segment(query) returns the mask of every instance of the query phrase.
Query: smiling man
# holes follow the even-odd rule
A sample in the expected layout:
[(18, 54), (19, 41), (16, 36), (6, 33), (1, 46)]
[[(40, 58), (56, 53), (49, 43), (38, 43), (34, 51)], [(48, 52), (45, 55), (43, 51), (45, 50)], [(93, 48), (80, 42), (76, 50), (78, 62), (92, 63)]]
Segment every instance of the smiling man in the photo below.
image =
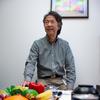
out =
[(36, 66), (37, 68), (37, 72), (38, 80), (41, 81), (45, 81), (47, 85), (47, 86), (51, 86), (51, 85), (61, 90), (73, 89), (76, 78), (75, 69), (74, 58), (72, 52), (68, 43), (68, 42), (58, 37), (59, 33), (60, 34), (62, 26), (62, 19), (60, 15), (57, 12), (51, 11), (49, 13), (45, 15), (43, 21), (46, 34), (46, 36), (38, 40), (34, 41), (34, 42), (30, 50), (30, 52), (27, 60), (25, 64), (24, 77), (25, 78), (23, 84), (24, 85), (28, 85), (31, 80), (32, 82), (32, 78), (34, 74), (35, 70)]

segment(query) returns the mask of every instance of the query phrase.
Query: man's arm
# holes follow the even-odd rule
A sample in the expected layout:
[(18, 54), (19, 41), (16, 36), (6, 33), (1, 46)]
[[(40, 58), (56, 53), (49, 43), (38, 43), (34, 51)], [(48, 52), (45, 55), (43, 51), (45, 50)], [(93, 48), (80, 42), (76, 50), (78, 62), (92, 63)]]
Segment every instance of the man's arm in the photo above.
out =
[(36, 43), (37, 42), (34, 42), (30, 50), (30, 52), (27, 60), (26, 60), (24, 74), (24, 80), (27, 81), (31, 81), (35, 71), (35, 69), (37, 66), (38, 52), (38, 47)]
[(66, 72), (66, 80), (68, 89), (73, 89), (75, 82), (76, 78), (75, 67), (74, 59), (71, 49), (70, 50), (69, 44), (67, 44), (66, 53), (66, 62), (65, 66)]

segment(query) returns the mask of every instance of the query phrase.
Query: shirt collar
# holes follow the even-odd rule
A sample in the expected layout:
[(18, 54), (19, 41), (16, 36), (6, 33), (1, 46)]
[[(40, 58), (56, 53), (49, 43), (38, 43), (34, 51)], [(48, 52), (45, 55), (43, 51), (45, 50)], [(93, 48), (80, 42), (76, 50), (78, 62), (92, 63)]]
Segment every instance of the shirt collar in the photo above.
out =
[(46, 37), (47, 41), (51, 44), (55, 44), (57, 42), (58, 38), (57, 36), (55, 42), (51, 43), (49, 40), (47, 34)]

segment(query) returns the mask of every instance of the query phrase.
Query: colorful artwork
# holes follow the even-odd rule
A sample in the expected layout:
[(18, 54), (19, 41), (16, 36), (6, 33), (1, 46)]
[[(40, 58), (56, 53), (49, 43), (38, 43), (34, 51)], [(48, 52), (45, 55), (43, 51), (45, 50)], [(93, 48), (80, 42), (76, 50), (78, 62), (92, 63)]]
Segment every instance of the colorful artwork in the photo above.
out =
[(63, 16), (61, 17), (88, 17), (88, 13), (87, 10), (88, 12), (87, 8), (88, 10), (87, 3), (88, 5), (88, 0), (52, 0), (51, 3), (51, 10), (56, 11), (60, 14)]

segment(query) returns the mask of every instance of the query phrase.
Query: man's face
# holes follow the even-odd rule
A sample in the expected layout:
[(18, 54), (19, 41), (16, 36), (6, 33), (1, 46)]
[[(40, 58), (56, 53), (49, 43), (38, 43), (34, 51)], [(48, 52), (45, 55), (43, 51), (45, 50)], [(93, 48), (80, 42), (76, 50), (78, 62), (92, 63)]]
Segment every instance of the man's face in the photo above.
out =
[(55, 18), (54, 16), (50, 15), (48, 15), (45, 19), (44, 24), (45, 30), (50, 41), (50, 42), (54, 42), (56, 38), (57, 34), (58, 29), (59, 31), (58, 23)]

